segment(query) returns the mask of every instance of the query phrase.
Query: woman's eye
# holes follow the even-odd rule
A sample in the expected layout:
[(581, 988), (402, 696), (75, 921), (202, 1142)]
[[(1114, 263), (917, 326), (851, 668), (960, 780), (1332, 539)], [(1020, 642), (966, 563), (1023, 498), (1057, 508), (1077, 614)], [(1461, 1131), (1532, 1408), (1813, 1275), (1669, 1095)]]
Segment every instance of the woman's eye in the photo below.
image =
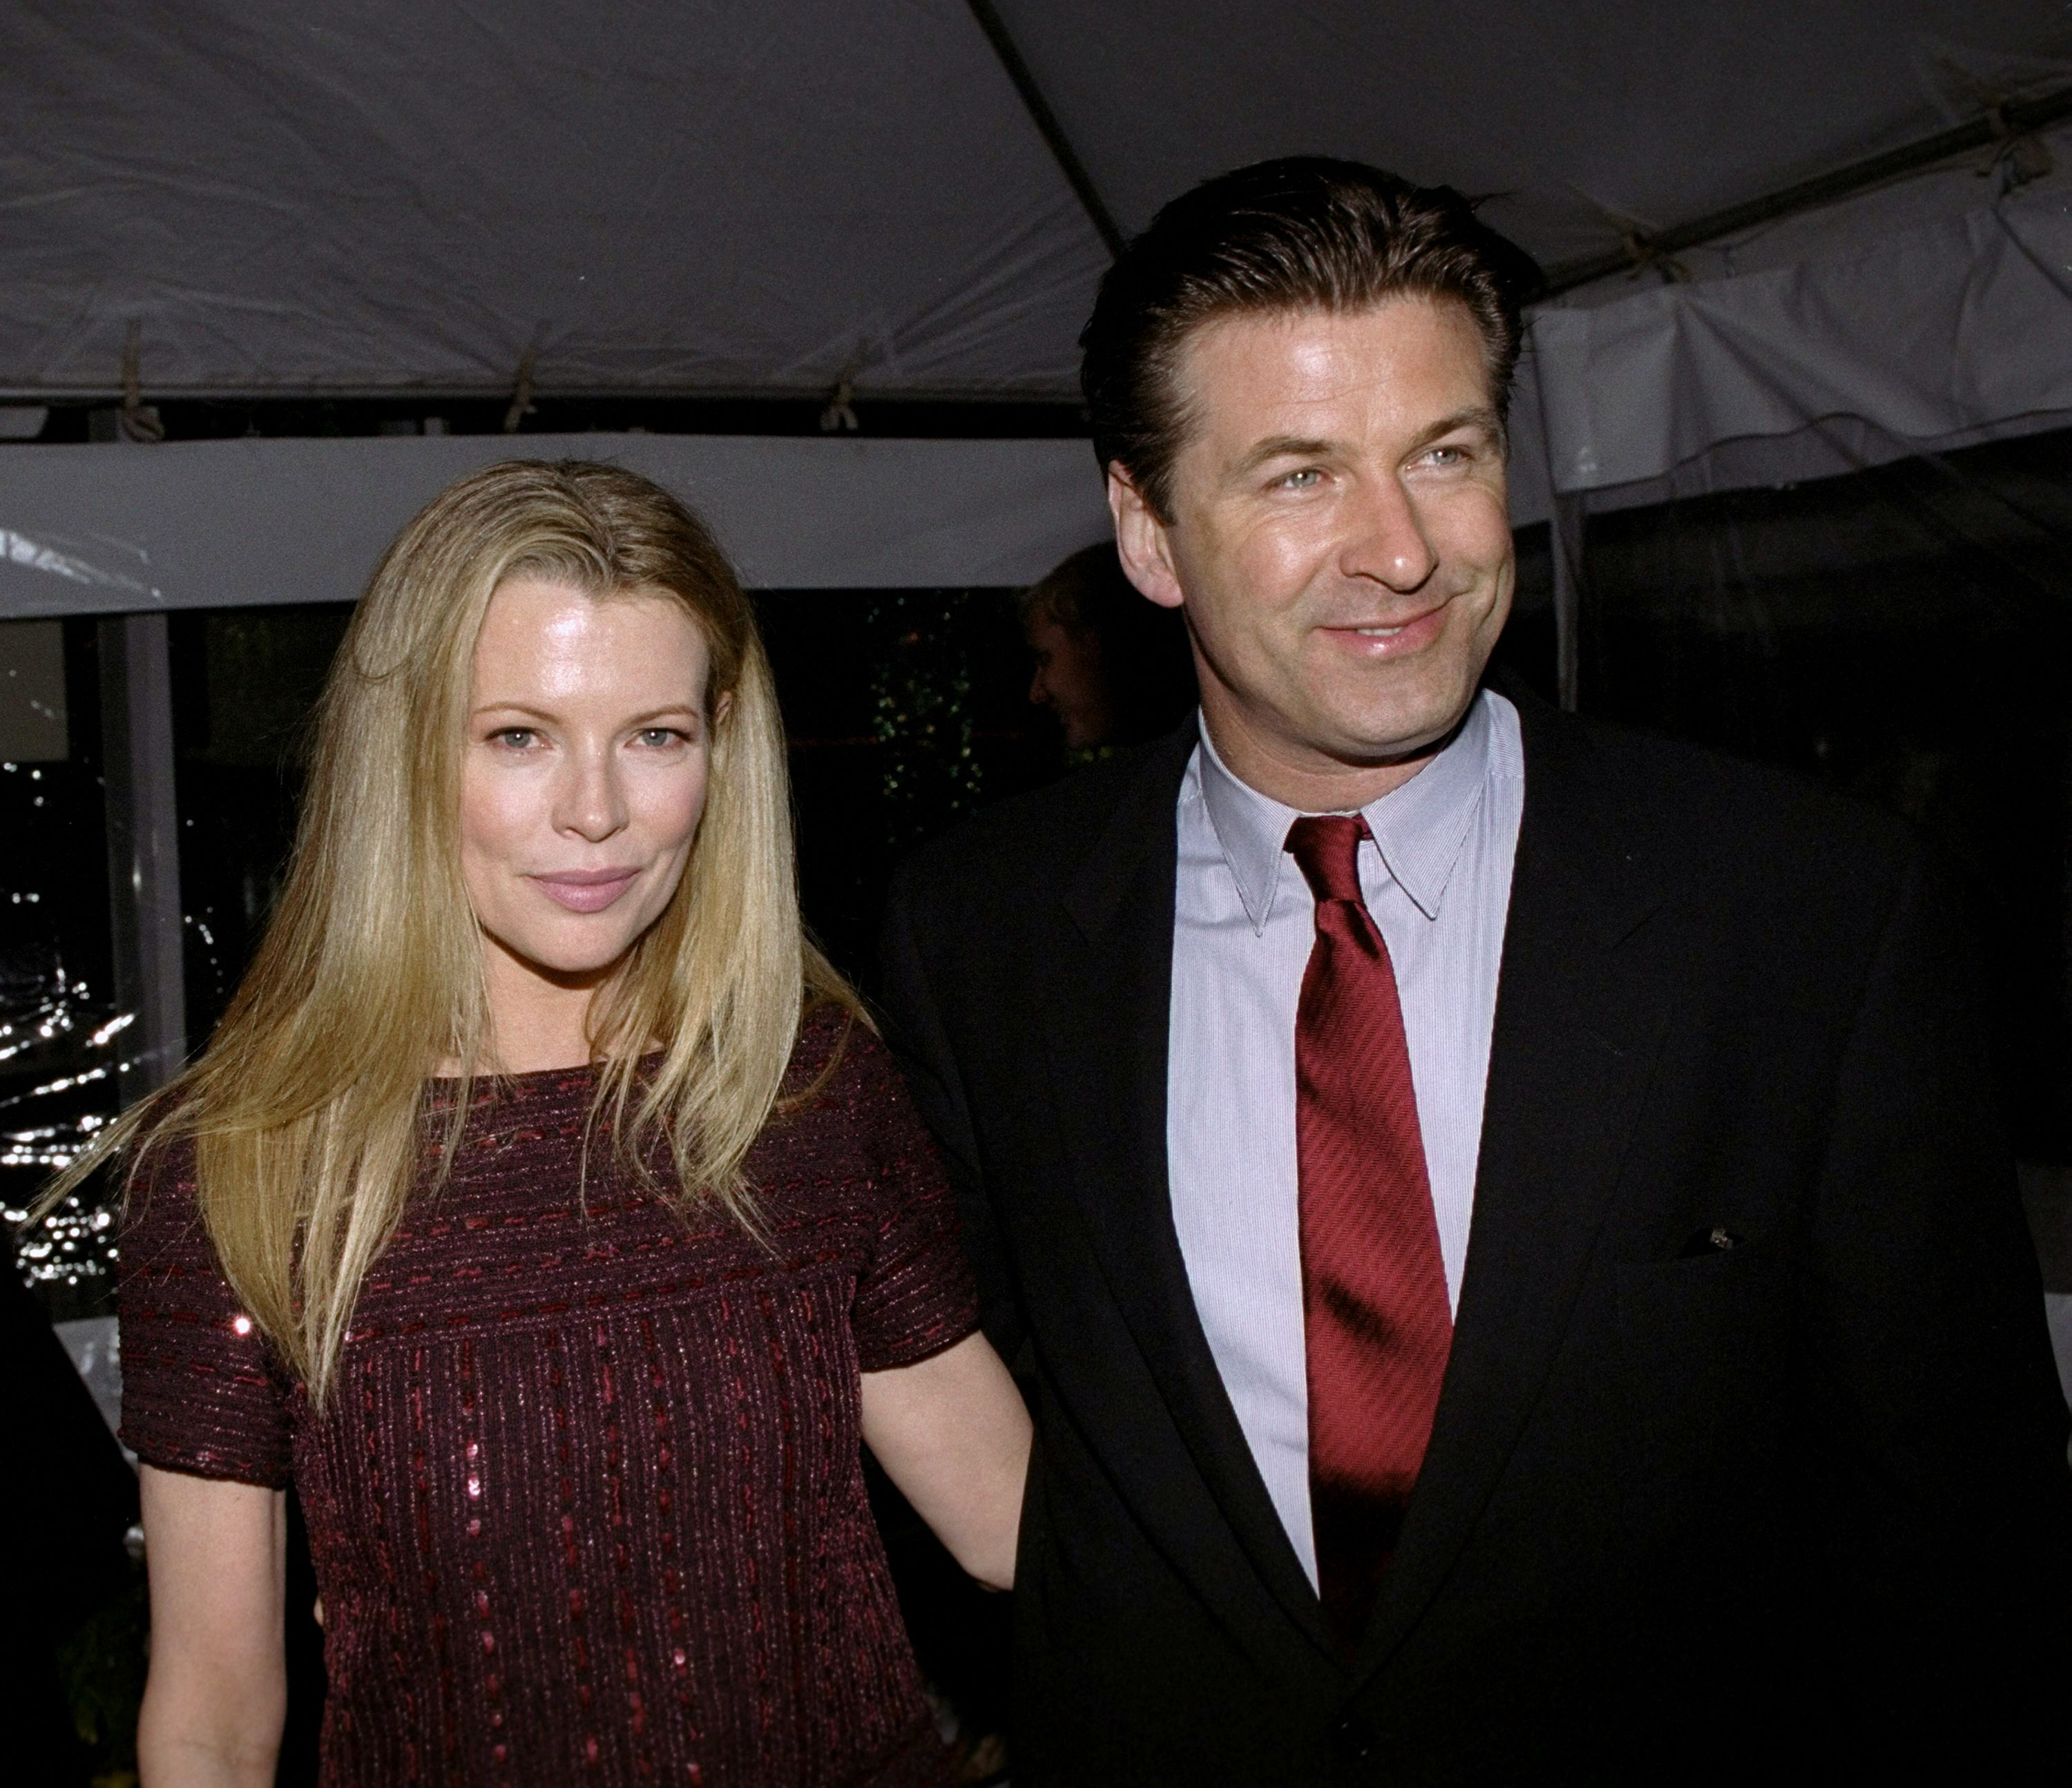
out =
[(522, 749), (530, 745), (536, 736), (534, 730), (521, 727), (511, 727), (500, 730), (491, 735), (491, 742), (511, 749)]
[(659, 727), (643, 729), (636, 736), (640, 743), (651, 748), (660, 749), (676, 744), (684, 737), (675, 729)]

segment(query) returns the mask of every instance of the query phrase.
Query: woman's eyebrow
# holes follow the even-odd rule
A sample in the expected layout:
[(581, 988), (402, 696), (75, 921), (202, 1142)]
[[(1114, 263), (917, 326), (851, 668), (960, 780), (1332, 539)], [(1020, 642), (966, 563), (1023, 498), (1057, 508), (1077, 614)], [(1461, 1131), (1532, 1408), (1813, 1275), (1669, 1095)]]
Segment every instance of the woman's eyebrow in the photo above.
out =
[[(489, 702), (471, 709), (471, 717), (506, 713), (520, 714), (542, 720), (552, 721), (561, 717), (557, 713), (520, 701)], [(701, 712), (695, 702), (668, 704), (630, 717), (626, 724), (638, 725), (658, 719), (684, 716), (697, 717)]]

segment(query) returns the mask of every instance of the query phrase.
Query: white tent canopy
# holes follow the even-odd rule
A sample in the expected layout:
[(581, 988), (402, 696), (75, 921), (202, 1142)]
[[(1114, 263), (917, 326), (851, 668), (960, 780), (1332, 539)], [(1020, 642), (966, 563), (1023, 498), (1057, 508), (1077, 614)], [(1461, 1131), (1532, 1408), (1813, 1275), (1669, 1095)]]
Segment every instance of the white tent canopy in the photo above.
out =
[[(2072, 13), (2028, 0), (1463, 1), (1441, 12), (1329, 0), (1296, 10), (1252, 1), (913, 0), (873, 7), (803, 0), (746, 10), (682, 0), (501, 0), (501, 4), (152, 0), (90, 16), (60, 0), (17, 0), (0, 95), (14, 128), (0, 154), (0, 393), (23, 403), (119, 396), (127, 355), (139, 395), (504, 395), (527, 379), (540, 393), (861, 396), (1071, 400), (1078, 334), (1108, 254), (1103, 226), (1130, 231), (1192, 180), (1252, 158), (1306, 150), (1354, 155), (1488, 196), (1486, 215), (1555, 268), (2072, 84)], [(2072, 421), (2072, 133), (2036, 144), (2055, 170), (2016, 187), (1992, 152), (1563, 294), (1536, 316), (1519, 414), (1518, 517), (1546, 515), (1550, 491), (1614, 504), (1678, 488), (1815, 475), (1866, 459)], [(784, 478), (714, 479), (728, 450), (661, 450), (633, 441), (624, 450), (705, 502), (730, 538), (783, 541), (793, 510), (869, 521), (855, 537), (808, 522), (816, 548), (773, 578), (829, 585), (1020, 578), (1038, 548), (1100, 526), (1098, 490), (1066, 496), (1059, 443), (1033, 444), (1028, 475), (1004, 473), (1003, 449), (965, 442), (916, 481), (877, 442), (862, 459), (792, 449)], [(0, 452), (0, 527), (42, 552), (97, 532), (133, 555), (235, 537), (264, 504), (292, 499), (343, 538), (393, 531), (440, 450), (368, 441), (335, 450), (314, 484), (286, 445), (247, 453), (233, 481), (217, 450), (168, 445), (149, 475), (88, 450), (13, 446)], [(53, 612), (47, 577), (0, 578), (5, 612)], [(268, 587), (337, 594), (280, 569)], [(1001, 59), (980, 15), (1003, 30), (1021, 71)]]

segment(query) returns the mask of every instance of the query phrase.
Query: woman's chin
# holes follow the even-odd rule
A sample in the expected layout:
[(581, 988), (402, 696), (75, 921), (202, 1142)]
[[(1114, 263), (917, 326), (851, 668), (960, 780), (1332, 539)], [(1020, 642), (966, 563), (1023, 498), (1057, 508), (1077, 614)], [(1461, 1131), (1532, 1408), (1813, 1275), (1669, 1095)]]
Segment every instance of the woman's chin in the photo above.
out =
[(589, 987), (604, 979), (623, 960), (640, 934), (627, 936), (621, 927), (614, 926), (605, 935), (536, 935), (519, 937), (491, 934), (499, 949), (516, 968), (543, 980), (568, 989)]

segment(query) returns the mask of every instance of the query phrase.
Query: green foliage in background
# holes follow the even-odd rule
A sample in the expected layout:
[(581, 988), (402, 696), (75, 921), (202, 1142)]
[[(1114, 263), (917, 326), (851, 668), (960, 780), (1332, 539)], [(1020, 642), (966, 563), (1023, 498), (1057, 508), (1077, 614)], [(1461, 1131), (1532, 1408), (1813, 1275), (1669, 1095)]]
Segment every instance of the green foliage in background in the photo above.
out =
[(134, 1564), (129, 1579), (55, 1648), (57, 1671), (80, 1740), (88, 1748), (95, 1788), (125, 1788), (137, 1781), (136, 1729), (146, 1675), (149, 1619), (143, 1566)]
[(874, 599), (872, 631), (884, 642), (872, 666), (872, 734), (882, 750), (882, 786), (886, 809), (886, 844), (895, 851), (905, 849), (941, 829), (947, 818), (969, 812), (980, 799), (984, 775), (974, 750), (973, 684), (971, 636), (974, 592), (931, 590), (896, 593)]

